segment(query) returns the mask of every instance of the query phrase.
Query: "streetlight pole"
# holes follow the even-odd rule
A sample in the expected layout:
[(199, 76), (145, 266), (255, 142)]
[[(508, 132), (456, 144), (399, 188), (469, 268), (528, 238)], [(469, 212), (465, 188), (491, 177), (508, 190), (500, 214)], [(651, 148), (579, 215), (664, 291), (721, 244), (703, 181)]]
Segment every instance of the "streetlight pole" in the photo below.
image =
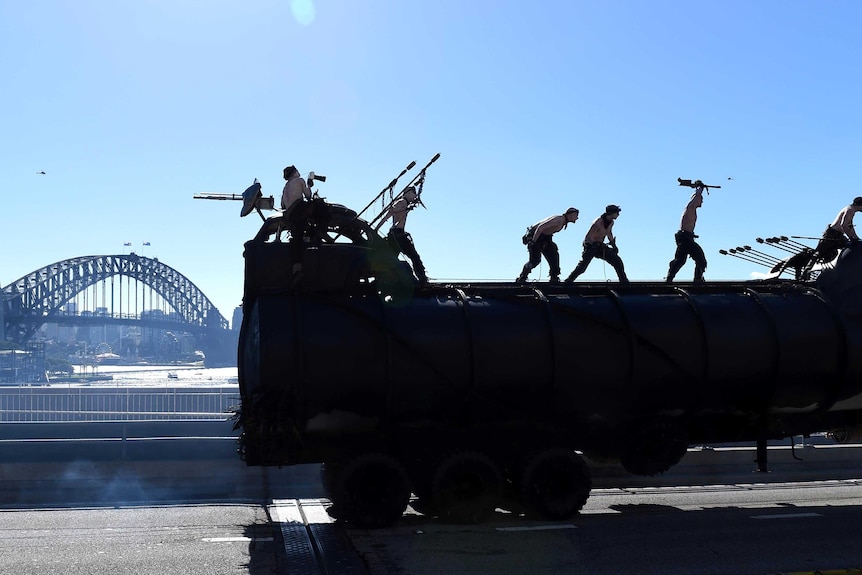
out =
[[(142, 282), (141, 290), (142, 300), (142, 312), (146, 305), (146, 293), (147, 283)], [(144, 247), (148, 247), (151, 245), (149, 241), (142, 242), (141, 256), (144, 257)], [(152, 307), (152, 292), (150, 289), (150, 307)]]

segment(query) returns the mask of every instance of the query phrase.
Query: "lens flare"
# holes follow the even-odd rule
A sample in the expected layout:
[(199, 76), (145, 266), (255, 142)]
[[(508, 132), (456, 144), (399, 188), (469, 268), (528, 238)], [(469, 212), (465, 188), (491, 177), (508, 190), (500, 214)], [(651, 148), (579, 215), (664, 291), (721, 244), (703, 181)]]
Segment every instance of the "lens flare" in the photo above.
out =
[(313, 22), (315, 17), (315, 12), (313, 0), (291, 0), (291, 10), (294, 17), (300, 25), (307, 26)]

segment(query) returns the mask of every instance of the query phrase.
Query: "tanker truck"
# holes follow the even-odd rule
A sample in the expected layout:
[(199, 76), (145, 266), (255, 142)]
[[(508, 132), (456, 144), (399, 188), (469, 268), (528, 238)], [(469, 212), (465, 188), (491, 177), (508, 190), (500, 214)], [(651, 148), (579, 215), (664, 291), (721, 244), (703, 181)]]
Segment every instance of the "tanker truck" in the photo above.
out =
[(665, 284), (652, 282), (574, 284), (474, 282), (420, 284), (383, 238), (351, 208), (329, 203), (328, 216), (304, 242), (302, 282), (292, 277), (294, 252), (284, 240), (287, 224), (280, 215), (266, 219), (256, 236), (244, 245), (245, 268), (242, 323), (238, 350), (240, 455), (248, 465), (269, 467), (321, 462), (322, 478), (340, 518), (363, 527), (382, 527), (398, 520), (411, 500), (419, 511), (461, 521), (481, 520), (504, 491), (533, 513), (553, 520), (578, 514), (590, 494), (591, 477), (583, 455), (617, 459), (631, 474), (661, 474), (679, 461), (690, 445), (775, 439), (827, 431), (856, 432), (862, 418), (862, 248), (848, 249), (813, 281), (780, 280)]

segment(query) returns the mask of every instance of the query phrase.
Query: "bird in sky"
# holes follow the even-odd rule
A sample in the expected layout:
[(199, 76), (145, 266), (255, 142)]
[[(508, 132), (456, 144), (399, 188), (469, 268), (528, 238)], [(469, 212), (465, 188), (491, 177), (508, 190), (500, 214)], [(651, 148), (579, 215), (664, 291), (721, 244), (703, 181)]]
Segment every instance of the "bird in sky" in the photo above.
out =
[(35, 173), (37, 173), (37, 175), (44, 175), (47, 173), (44, 171), (39, 171)]

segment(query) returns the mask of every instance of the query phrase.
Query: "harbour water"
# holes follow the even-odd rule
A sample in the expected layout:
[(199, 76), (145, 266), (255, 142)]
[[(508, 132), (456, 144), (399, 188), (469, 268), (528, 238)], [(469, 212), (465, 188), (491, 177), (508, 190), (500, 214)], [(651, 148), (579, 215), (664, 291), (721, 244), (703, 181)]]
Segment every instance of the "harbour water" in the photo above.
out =
[[(82, 377), (91, 376), (92, 381), (85, 383), (59, 383), (55, 385), (83, 385), (105, 387), (209, 387), (237, 386), (237, 367), (206, 368), (199, 366), (175, 365), (135, 365), (131, 366), (109, 365), (95, 368), (75, 366), (75, 374)], [(112, 379), (100, 379), (104, 376), (110, 376)]]
[(0, 386), (0, 422), (71, 422), (200, 419), (229, 419), (240, 402), (237, 368), (206, 368), (199, 366), (161, 365), (137, 365), (133, 366), (104, 366), (82, 369), (78, 379), (50, 382), (46, 384), (13, 386), (9, 385)]

